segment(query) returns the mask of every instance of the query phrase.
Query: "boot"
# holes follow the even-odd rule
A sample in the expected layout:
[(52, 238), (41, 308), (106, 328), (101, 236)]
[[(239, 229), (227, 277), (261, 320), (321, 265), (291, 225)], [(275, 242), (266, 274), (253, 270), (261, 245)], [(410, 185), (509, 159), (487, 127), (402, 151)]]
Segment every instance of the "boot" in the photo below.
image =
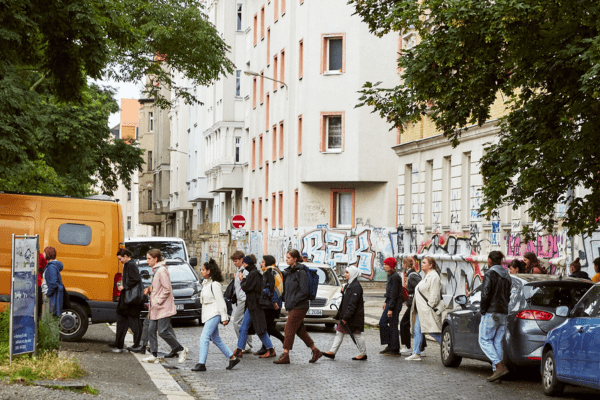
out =
[(260, 350), (252, 354), (256, 356), (261, 356), (267, 353), (267, 350), (265, 346), (263, 345)]
[(226, 368), (227, 370), (231, 370), (233, 368), (241, 361), (240, 359), (236, 357), (237, 358), (231, 359), (229, 360), (229, 364)]
[(172, 351), (168, 354), (163, 357), (165, 358), (173, 358), (177, 356), (179, 352), (183, 351), (184, 349), (184, 347), (180, 345), (176, 348), (171, 350)]
[(242, 350), (238, 348), (239, 349), (236, 349), (233, 353), (233, 355), (237, 358), (241, 358), (243, 357)]
[(322, 354), (318, 348), (315, 348), (313, 351), (313, 355), (311, 359), (310, 361), (309, 359), (309, 363), (315, 363), (318, 359), (322, 357)]
[(274, 349), (273, 348), (266, 350), (265, 354), (261, 355), (260, 358), (268, 358), (275, 357), (276, 355), (276, 353)]
[(278, 360), (274, 361), (274, 364), (290, 364), (290, 362), (289, 353), (284, 352), (279, 358)]
[(509, 373), (508, 369), (501, 363), (497, 363), (499, 364), (496, 364), (496, 371), (488, 378), (487, 379), (488, 382), (493, 382), (499, 379), (503, 376)]
[(202, 364), (198, 363), (190, 370), (194, 371), (198, 371), (203, 372), (201, 371), (206, 371), (206, 369), (205, 364)]

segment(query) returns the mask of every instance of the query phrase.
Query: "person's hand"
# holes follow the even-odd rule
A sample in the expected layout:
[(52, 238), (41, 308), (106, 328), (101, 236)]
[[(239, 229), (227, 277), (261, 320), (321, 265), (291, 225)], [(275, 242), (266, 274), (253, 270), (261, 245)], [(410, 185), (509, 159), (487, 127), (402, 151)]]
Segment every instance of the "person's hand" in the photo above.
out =
[(346, 325), (346, 321), (345, 320), (341, 320), (342, 324), (345, 325)]
[(122, 286), (118, 286), (118, 290), (121, 291), (125, 288)]
[(144, 295), (148, 295), (150, 288), (149, 286), (147, 289), (146, 287), (143, 291)]
[(393, 314), (393, 311), (389, 310), (387, 314), (388, 317), (391, 318)]
[(382, 310), (385, 310), (385, 308), (387, 304), (385, 302), (383, 306), (382, 305)]
[(276, 311), (277, 309), (278, 311), (279, 307), (277, 303), (273, 303), (273, 306)]
[(239, 272), (238, 275), (238, 279), (241, 281), (243, 278), (243, 272)]
[(226, 326), (229, 322), (230, 321), (226, 320), (222, 322), (223, 326)]

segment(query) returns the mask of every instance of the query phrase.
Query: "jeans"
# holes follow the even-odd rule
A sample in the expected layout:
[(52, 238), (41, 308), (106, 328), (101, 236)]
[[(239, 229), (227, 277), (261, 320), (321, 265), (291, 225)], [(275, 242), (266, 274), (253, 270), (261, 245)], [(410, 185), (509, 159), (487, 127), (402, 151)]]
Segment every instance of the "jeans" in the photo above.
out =
[[(492, 363), (493, 371), (496, 371), (496, 365), (502, 362), (503, 352), (502, 342), (505, 332), (507, 314), (487, 313), (482, 315), (479, 327), (479, 344), (482, 350)], [(498, 316), (497, 320), (493, 320), (493, 315)]]
[[(354, 333), (354, 336), (356, 340), (358, 349), (359, 349), (361, 355), (367, 355), (366, 348), (366, 340), (364, 334), (360, 334)], [(336, 335), (334, 339), (334, 342), (330, 350), (331, 353), (336, 354), (346, 334), (336, 330)]]
[[(243, 350), (245, 345), (247, 342), (248, 335), (248, 331), (252, 322), (251, 319), (250, 313), (248, 309), (246, 309), (239, 331), (238, 343), (237, 348)], [(266, 332), (261, 335), (258, 335), (260, 340), (267, 349), (272, 349), (273, 347), (268, 334)]]
[[(417, 314), (415, 319), (414, 330), (414, 337), (413, 354), (420, 355), (422, 350), (422, 343), (425, 339), (424, 335), (421, 330), (421, 327), (418, 314)], [(441, 334), (433, 333), (428, 334), (435, 339), (441, 345)]]
[(401, 310), (402, 305), (401, 303), (397, 305), (396, 310), (393, 310), (392, 317), (387, 317), (388, 310), (388, 306), (386, 306), (383, 312), (379, 323), (380, 331), (380, 340), (382, 345), (386, 345), (392, 350), (400, 350), (399, 328), (398, 330), (399, 320), (399, 314)]
[(209, 343), (211, 341), (215, 344), (228, 360), (234, 354), (221, 339), (219, 333), (219, 324), (221, 320), (220, 314), (205, 322), (200, 339), (199, 362), (201, 364), (205, 364), (207, 358)]
[(156, 353), (158, 351), (158, 347), (157, 332), (160, 337), (167, 342), (167, 343), (171, 348), (173, 350), (181, 346), (177, 340), (173, 329), (171, 325), (171, 317), (167, 317), (156, 320), (149, 320), (148, 331), (150, 345), (150, 349), (152, 353)]
[[(239, 332), (245, 312), (245, 300), (240, 300), (238, 299), (237, 304), (233, 308), (231, 319), (231, 323), (233, 326), (237, 337), (239, 338)], [(252, 341), (250, 335), (247, 338), (247, 346), (252, 349)]]

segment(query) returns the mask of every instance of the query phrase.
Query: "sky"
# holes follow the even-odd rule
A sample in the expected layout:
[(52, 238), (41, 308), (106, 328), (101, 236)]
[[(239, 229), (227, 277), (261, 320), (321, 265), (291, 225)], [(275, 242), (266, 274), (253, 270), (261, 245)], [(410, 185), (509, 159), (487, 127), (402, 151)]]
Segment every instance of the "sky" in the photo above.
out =
[[(96, 81), (97, 84), (105, 86), (111, 86), (118, 90), (115, 97), (119, 106), (120, 106), (122, 98), (129, 99), (139, 99), (141, 90), (143, 86), (141, 82), (137, 83), (121, 82), (117, 82), (110, 80), (102, 80), (100, 81)], [(110, 115), (108, 124), (110, 129), (116, 125), (120, 123), (120, 113), (115, 113)]]

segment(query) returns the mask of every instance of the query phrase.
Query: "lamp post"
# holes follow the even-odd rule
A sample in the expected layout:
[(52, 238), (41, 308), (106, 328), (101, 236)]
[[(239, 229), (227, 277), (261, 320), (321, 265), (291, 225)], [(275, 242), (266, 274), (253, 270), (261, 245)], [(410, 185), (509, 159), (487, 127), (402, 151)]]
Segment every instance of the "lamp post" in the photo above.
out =
[(262, 78), (274, 81), (280, 83), (285, 86), (286, 90), (286, 97), (287, 99), (287, 94), (289, 90), (289, 89), (286, 83), (282, 81), (278, 80), (265, 76), (253, 71), (246, 70), (244, 73), (245, 75), (250, 76), (262, 77)]
[(187, 155), (189, 153), (181, 151), (180, 151), (176, 149), (172, 148), (171, 148), (166, 149), (170, 152), (179, 152)]

